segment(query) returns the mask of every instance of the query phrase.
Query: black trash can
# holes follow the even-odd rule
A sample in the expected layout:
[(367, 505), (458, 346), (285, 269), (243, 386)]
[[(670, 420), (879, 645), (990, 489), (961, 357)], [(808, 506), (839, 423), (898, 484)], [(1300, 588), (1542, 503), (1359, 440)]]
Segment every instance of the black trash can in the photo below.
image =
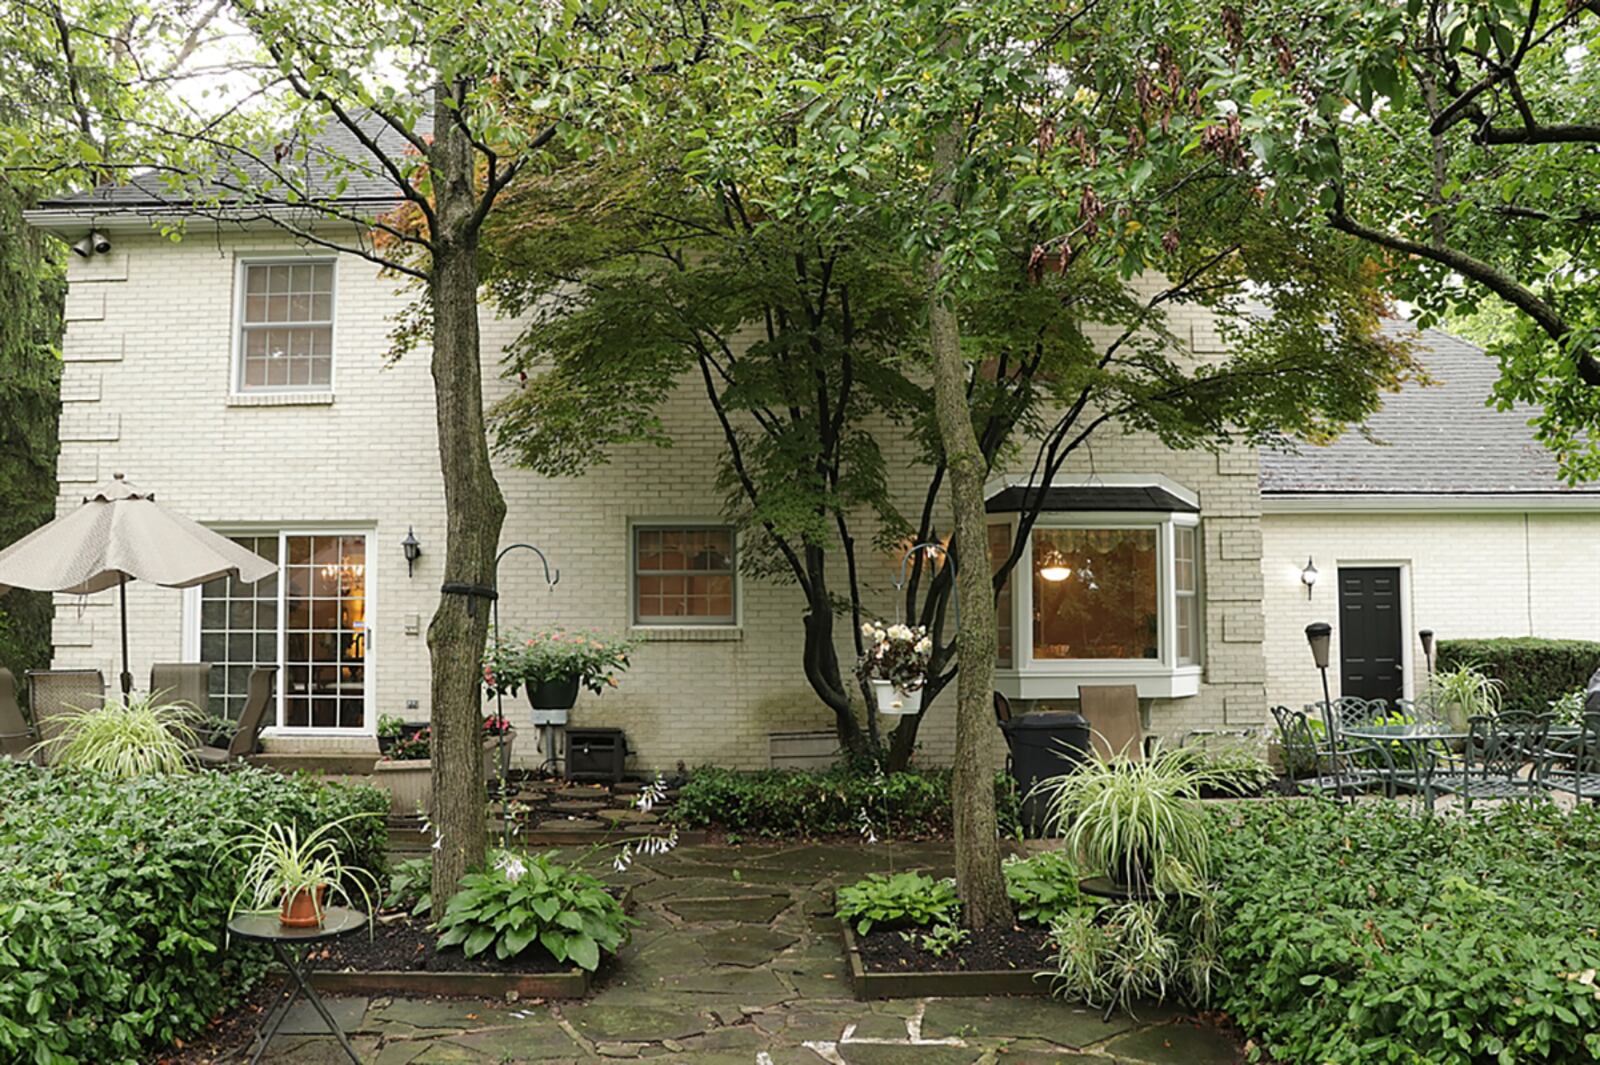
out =
[(1044, 798), (1030, 793), (1038, 781), (1071, 772), (1090, 756), (1090, 726), (1086, 719), (1075, 711), (1030, 713), (999, 723), (1011, 751), (1011, 770), (1022, 800), (1021, 818), (1025, 836), (1038, 839), (1043, 833), (1047, 810)]

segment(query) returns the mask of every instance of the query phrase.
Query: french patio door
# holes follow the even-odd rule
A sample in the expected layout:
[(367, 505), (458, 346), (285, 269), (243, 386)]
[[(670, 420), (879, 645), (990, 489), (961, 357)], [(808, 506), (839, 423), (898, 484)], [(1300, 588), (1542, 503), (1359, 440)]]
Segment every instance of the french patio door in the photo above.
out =
[(211, 712), (237, 720), (242, 710), (250, 671), (261, 665), (278, 666), (277, 703), (267, 722), (282, 731), (365, 733), (371, 732), (371, 612), (367, 536), (361, 532), (287, 532), (234, 536), (237, 542), (280, 566), (277, 574), (250, 585), (229, 577), (206, 583), (199, 592), (198, 659), (211, 663)]

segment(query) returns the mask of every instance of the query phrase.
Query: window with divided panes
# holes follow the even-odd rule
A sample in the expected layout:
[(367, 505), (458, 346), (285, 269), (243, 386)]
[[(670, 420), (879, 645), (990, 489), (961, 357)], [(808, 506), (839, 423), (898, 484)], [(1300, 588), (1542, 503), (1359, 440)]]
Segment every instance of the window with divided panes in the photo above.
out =
[(633, 554), (635, 599), (634, 623), (646, 625), (732, 625), (735, 621), (735, 532), (730, 526), (635, 526)]
[(332, 349), (334, 266), (332, 260), (310, 260), (306, 261), (245, 263), (242, 268), (243, 295), (241, 305), (239, 387), (241, 391), (328, 391), (332, 385)]

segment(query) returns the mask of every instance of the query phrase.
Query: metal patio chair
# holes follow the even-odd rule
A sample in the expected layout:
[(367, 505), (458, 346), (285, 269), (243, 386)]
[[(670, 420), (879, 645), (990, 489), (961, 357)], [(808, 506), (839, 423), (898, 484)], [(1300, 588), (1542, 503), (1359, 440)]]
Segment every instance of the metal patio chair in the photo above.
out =
[(1580, 801), (1600, 802), (1600, 713), (1591, 712), (1583, 715), (1575, 736), (1548, 740), (1537, 764), (1535, 779), (1539, 787), (1547, 791), (1570, 794)]
[[(1383, 699), (1367, 699), (1355, 696), (1341, 696), (1333, 701), (1331, 718), (1339, 730), (1373, 724), (1392, 713), (1389, 706)], [(1304, 713), (1319, 719), (1323, 716), (1323, 703), (1319, 701), (1305, 704)]]
[(1523, 776), (1544, 753), (1550, 715), (1535, 715), (1531, 721), (1503, 723), (1496, 718), (1479, 715), (1468, 720), (1468, 737), (1459, 761), (1431, 749), (1425, 752), (1424, 786), (1429, 794), (1452, 794), (1458, 796), (1469, 811), (1475, 800), (1524, 800), (1543, 796), (1536, 769)]
[(1319, 736), (1307, 713), (1276, 705), (1271, 711), (1277, 725), (1286, 769), (1291, 779), (1302, 788), (1339, 797), (1381, 789), (1388, 797), (1394, 797), (1399, 780), (1391, 754), (1380, 744), (1350, 744), (1337, 737)]

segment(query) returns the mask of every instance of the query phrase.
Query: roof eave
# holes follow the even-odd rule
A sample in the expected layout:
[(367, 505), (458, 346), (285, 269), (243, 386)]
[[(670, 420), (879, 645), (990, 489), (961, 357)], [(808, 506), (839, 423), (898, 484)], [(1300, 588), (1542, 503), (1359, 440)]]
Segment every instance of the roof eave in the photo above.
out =
[(1600, 491), (1488, 492), (1372, 492), (1284, 491), (1262, 490), (1262, 514), (1397, 512), (1577, 512), (1600, 511)]

